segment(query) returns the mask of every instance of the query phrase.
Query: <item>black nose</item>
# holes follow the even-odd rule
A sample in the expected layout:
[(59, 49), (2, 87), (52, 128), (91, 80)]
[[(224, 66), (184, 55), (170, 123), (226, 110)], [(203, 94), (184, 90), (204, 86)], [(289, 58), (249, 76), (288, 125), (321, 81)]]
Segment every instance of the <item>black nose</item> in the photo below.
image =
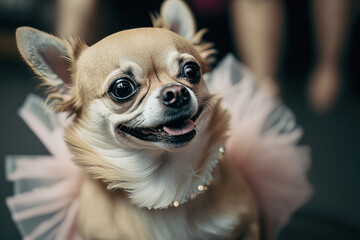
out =
[(179, 108), (187, 104), (188, 104), (189, 101), (191, 97), (189, 92), (184, 86), (178, 85), (171, 85), (163, 88), (161, 93), (161, 97), (163, 104), (169, 107), (175, 108)]

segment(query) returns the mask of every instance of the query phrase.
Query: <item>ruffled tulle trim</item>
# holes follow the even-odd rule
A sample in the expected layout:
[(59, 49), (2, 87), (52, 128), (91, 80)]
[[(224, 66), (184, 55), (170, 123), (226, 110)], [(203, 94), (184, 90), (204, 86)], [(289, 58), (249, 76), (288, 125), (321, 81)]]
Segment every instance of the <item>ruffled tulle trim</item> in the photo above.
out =
[(310, 198), (312, 189), (306, 177), (310, 165), (309, 148), (305, 146), (297, 146), (303, 131), (297, 126), (294, 116), (291, 111), (282, 104), (279, 100), (270, 98), (263, 90), (257, 87), (248, 69), (236, 61), (232, 55), (227, 55), (220, 63), (217, 68), (206, 77), (210, 91), (219, 94), (223, 97), (223, 106), (230, 112), (231, 118), (229, 137), (226, 145), (228, 155), (237, 165), (257, 197), (258, 202), (270, 223), (272, 233), (274, 237), (289, 220), (292, 214)]
[(12, 218), (17, 225), (24, 239), (30, 240), (35, 239), (68, 239), (81, 240), (76, 221), (79, 207), (79, 195), (83, 174), (79, 168), (71, 161), (71, 156), (64, 142), (63, 137), (65, 127), (72, 119), (67, 119), (65, 114), (58, 114), (48, 111), (43, 100), (35, 95), (29, 95), (24, 104), (18, 112), (21, 117), (41, 141), (51, 154), (51, 156), (8, 156), (6, 159), (6, 174), (8, 180), (14, 182), (14, 196), (6, 198), (6, 203), (12, 214)]

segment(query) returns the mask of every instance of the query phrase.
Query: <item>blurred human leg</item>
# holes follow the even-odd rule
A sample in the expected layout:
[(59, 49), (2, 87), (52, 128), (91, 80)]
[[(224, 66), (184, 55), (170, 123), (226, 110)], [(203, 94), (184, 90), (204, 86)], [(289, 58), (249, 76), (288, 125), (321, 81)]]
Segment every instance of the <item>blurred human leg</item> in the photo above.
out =
[(339, 92), (340, 82), (340, 59), (347, 28), (349, 8), (349, 0), (312, 0), (314, 20), (318, 59), (313, 75), (309, 84), (308, 95), (309, 100), (314, 110), (318, 112), (327, 112), (333, 105)]
[(57, 11), (55, 31), (57, 32), (57, 34), (63, 37), (80, 36), (86, 39), (91, 38), (92, 31), (93, 27), (92, 17), (95, 11), (96, 0), (57, 0)]
[(238, 55), (242, 57), (245, 63), (251, 68), (259, 82), (259, 84), (265, 88), (272, 97), (278, 95), (279, 91), (278, 87), (275, 81), (277, 72), (279, 55), (283, 29), (283, 5), (281, 0), (232, 0), (230, 4), (230, 9), (232, 22), (232, 26)]

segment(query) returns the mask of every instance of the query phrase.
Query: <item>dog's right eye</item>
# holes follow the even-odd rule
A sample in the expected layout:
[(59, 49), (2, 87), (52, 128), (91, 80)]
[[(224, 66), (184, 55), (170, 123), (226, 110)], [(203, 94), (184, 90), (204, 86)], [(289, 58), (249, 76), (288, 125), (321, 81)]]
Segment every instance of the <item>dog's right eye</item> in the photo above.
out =
[(135, 94), (138, 90), (138, 87), (136, 83), (131, 80), (127, 78), (117, 78), (111, 83), (109, 88), (108, 91), (109, 96), (114, 100), (121, 103), (130, 100)]

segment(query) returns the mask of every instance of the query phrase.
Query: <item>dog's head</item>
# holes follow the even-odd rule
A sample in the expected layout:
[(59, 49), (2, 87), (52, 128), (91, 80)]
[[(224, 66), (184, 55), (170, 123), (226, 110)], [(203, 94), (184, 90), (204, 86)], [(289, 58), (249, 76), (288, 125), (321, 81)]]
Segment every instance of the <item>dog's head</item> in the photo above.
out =
[(161, 148), (174, 149), (187, 145), (196, 135), (195, 125), (210, 102), (211, 98), (201, 76), (209, 69), (209, 60), (214, 52), (210, 45), (201, 42), (202, 32), (195, 34), (195, 25), (193, 17), (186, 5), (180, 1), (167, 1), (162, 7), (161, 16), (153, 16), (154, 28), (143, 28), (124, 31), (114, 34), (89, 47), (77, 39), (65, 41), (31, 28), (20, 28), (17, 32), (17, 40), (20, 51), (24, 58), (50, 89), (49, 99), (58, 111), (68, 111), (80, 118), (90, 118), (94, 124), (101, 123), (103, 128), (113, 136), (113, 140), (123, 144), (123, 139), (127, 138), (127, 143), (132, 142), (131, 146), (152, 147), (156, 146)]
[[(210, 44), (202, 41), (203, 31), (196, 33), (194, 19), (189, 9), (181, 0), (168, 0), (163, 4), (160, 15), (153, 17), (154, 28), (142, 28), (122, 31), (109, 36), (90, 47), (78, 39), (66, 41), (31, 28), (19, 28), (16, 33), (18, 47), (23, 57), (49, 90), (48, 101), (58, 111), (66, 111), (75, 116), (73, 123), (67, 134), (67, 140), (78, 164), (84, 166), (85, 170), (115, 186), (135, 190), (136, 186), (121, 185), (125, 182), (133, 182), (152, 174), (163, 165), (150, 155), (165, 152), (179, 152), (190, 146), (197, 153), (188, 160), (204, 158), (208, 154), (203, 151), (211, 136), (204, 137), (205, 127), (213, 116), (216, 100), (208, 91), (202, 75), (208, 71), (215, 51)], [(105, 163), (94, 159), (100, 157), (78, 157), (93, 151), (109, 161)], [(197, 168), (202, 165), (198, 159), (188, 167), (183, 161), (184, 169)], [(76, 142), (79, 138), (86, 143), (81, 148)], [(116, 166), (104, 169), (108, 162)], [(156, 150), (141, 154), (142, 150)], [(212, 129), (220, 130), (214, 124)], [(217, 139), (221, 139), (222, 134), (218, 134)]]

